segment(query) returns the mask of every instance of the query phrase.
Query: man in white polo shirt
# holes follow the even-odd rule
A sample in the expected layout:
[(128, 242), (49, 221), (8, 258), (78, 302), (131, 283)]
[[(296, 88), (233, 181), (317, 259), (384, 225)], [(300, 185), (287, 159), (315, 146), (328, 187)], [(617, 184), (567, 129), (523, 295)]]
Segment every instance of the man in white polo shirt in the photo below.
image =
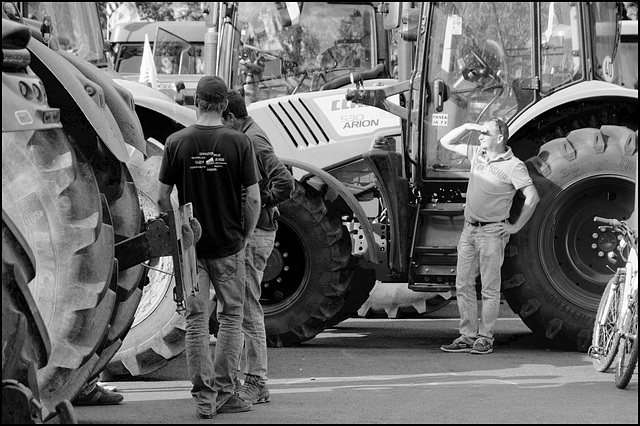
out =
[[(523, 162), (514, 156), (507, 144), (509, 133), (506, 123), (500, 119), (491, 119), (482, 125), (468, 123), (454, 129), (439, 140), (443, 147), (469, 158), (471, 167), (464, 214), (465, 223), (457, 249), (458, 258), (456, 283), (457, 303), (460, 314), (460, 336), (450, 344), (441, 346), (442, 351), (478, 354), (493, 353), (493, 328), (498, 317), (500, 304), (501, 268), (504, 257), (504, 250), (511, 234), (517, 233), (531, 217), (539, 200), (538, 194)], [(514, 224), (508, 221), (513, 198), (519, 189), (524, 194), (525, 201), (520, 214)], [(481, 276), (482, 300), (482, 309), (480, 321), (478, 321), (476, 286), (476, 276)], [(470, 145), (459, 141), (471, 131), (479, 132), (480, 145)]]

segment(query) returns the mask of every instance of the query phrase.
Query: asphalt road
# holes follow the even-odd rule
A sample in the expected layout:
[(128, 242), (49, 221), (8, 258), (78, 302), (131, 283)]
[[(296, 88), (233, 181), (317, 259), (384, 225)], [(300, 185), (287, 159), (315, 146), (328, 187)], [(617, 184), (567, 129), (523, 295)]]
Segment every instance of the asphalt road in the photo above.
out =
[(496, 327), (495, 353), (488, 355), (452, 354), (440, 351), (439, 347), (457, 337), (457, 310), (454, 303), (426, 317), (409, 319), (350, 319), (294, 348), (268, 348), (271, 402), (253, 406), (250, 412), (218, 415), (210, 420), (198, 420), (191, 396), (184, 354), (171, 361), (168, 366), (149, 375), (112, 383), (125, 397), (124, 403), (113, 406), (75, 407), (76, 415), (81, 424), (176, 423), (491, 423), (638, 423), (638, 387), (637, 372), (626, 390), (616, 389), (613, 372), (597, 373), (586, 354), (554, 347), (533, 335), (517, 316), (504, 306)]

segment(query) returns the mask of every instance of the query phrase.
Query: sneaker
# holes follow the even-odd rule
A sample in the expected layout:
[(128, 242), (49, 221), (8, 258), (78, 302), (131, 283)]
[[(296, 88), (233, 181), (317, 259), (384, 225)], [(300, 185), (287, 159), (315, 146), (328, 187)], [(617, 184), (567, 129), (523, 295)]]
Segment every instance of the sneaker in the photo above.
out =
[(238, 395), (234, 394), (219, 408), (217, 409), (217, 413), (234, 413), (248, 411), (250, 410), (252, 405), (251, 403), (240, 398)]
[(451, 344), (447, 345), (443, 345), (440, 349), (445, 352), (460, 353), (470, 353), (472, 349), (472, 345), (466, 342), (463, 337), (456, 338)]
[(81, 394), (75, 398), (72, 402), (73, 405), (79, 406), (102, 405), (113, 405), (118, 404), (124, 400), (124, 396), (118, 393), (110, 391), (96, 384), (93, 389), (88, 393), (84, 395)]
[(254, 404), (265, 403), (270, 402), (270, 392), (265, 381), (258, 377), (257, 376), (247, 375), (244, 384), (238, 392), (238, 395), (243, 399)]
[(213, 413), (206, 414), (202, 413), (198, 413), (199, 420), (200, 419), (212, 419), (216, 414), (215, 412)]
[(483, 338), (478, 338), (475, 342), (471, 351), (469, 352), (472, 354), (489, 354), (493, 352), (493, 345), (487, 340)]

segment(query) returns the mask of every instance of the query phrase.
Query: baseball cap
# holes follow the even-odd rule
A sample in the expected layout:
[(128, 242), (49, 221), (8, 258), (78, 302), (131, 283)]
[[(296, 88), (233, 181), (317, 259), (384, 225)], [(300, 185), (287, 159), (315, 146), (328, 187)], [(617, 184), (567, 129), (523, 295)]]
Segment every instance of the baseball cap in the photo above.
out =
[(220, 77), (214, 76), (203, 76), (198, 82), (195, 94), (198, 98), (208, 102), (214, 101), (214, 95), (220, 96), (220, 98), (224, 99), (228, 92), (228, 88), (224, 81)]

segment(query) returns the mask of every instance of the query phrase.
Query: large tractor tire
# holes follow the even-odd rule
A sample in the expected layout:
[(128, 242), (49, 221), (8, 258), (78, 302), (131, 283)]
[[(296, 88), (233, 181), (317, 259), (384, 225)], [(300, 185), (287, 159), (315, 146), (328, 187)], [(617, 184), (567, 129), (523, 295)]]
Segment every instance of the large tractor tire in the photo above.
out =
[(46, 131), (3, 133), (3, 209), (12, 220), (31, 248), (35, 258), (36, 271), (34, 279), (28, 283), (51, 340), (51, 353), (48, 363), (37, 372), (41, 400), (50, 412), (60, 403), (74, 398), (86, 382), (99, 357), (96, 353), (104, 340), (116, 300), (115, 288), (110, 288), (112, 274), (114, 270), (114, 235), (108, 208), (100, 193), (91, 166), (82, 160), (61, 129)]
[(275, 245), (263, 278), (261, 303), (264, 311), (267, 341), (270, 346), (280, 347), (299, 343), (311, 339), (326, 328), (327, 322), (337, 314), (343, 306), (353, 273), (353, 267), (350, 263), (351, 243), (349, 235), (339, 217), (335, 217), (327, 208), (321, 194), (310, 186), (305, 186), (296, 181), (293, 197), (279, 206), (280, 216)]
[(541, 146), (537, 155), (525, 161), (540, 197), (540, 201), (533, 215), (524, 228), (512, 237), (506, 251), (503, 284), (504, 295), (510, 306), (533, 331), (557, 342), (574, 344), (581, 351), (586, 351), (590, 345), (593, 324), (601, 296), (614, 270), (624, 265), (622, 259), (607, 255), (615, 248), (617, 241), (611, 232), (601, 230), (593, 220), (594, 216), (628, 219), (633, 212), (637, 158), (637, 132), (623, 126), (604, 125), (599, 128), (579, 128), (571, 131), (564, 137), (551, 140)]
[[(74, 372), (66, 374), (73, 377), (74, 389), (76, 382), (85, 382), (97, 376), (122, 344), (122, 339), (130, 327), (141, 295), (141, 284), (145, 269), (141, 264), (120, 272), (114, 256), (114, 248), (116, 243), (138, 234), (142, 226), (142, 214), (134, 182), (127, 168), (116, 156), (113, 149), (118, 153), (126, 153), (123, 142), (128, 141), (136, 146), (135, 133), (122, 124), (128, 107), (123, 101), (117, 102), (119, 95), (108, 78), (104, 78), (98, 69), (91, 70), (88, 64), (83, 65), (84, 75), (71, 64), (57, 57), (55, 53), (43, 50), (36, 44), (30, 47), (35, 54), (32, 63), (33, 69), (44, 82), (51, 106), (60, 108), (63, 128), (75, 152), (79, 164), (90, 171), (97, 186), (99, 202), (103, 220), (108, 226), (109, 241), (94, 255), (101, 260), (95, 262), (94, 270), (99, 271), (109, 261), (109, 275), (105, 279), (106, 286), (105, 301), (100, 315), (108, 315), (107, 326), (101, 334), (93, 332), (99, 343), (90, 359)], [(106, 104), (97, 112), (92, 100), (86, 101), (78, 91), (72, 91), (74, 78), (86, 85), (91, 83), (108, 95)], [(72, 380), (57, 370), (51, 373), (51, 379), (57, 387), (62, 387), (60, 382)], [(119, 121), (115, 120), (110, 108), (115, 108)], [(80, 205), (84, 201), (79, 199), (72, 202)], [(57, 79), (68, 74), (68, 78), (63, 81)], [(99, 136), (110, 138), (108, 143)], [(129, 114), (135, 118), (133, 111), (129, 110)], [(88, 275), (85, 271), (77, 273)], [(123, 131), (120, 126), (128, 130)]]

